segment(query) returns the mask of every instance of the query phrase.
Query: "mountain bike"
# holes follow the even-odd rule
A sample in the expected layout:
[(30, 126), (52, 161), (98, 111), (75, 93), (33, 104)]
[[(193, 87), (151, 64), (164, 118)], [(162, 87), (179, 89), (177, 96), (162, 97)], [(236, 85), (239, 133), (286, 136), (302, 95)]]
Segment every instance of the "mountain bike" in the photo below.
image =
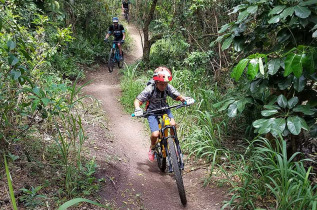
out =
[(129, 25), (129, 9), (128, 8), (124, 8), (124, 15), (125, 19)]
[(122, 59), (120, 59), (120, 52), (118, 47), (118, 43), (121, 43), (121, 41), (112, 41), (112, 45), (110, 51), (108, 59), (108, 66), (109, 72), (112, 72), (114, 67), (115, 63), (117, 63), (119, 68), (123, 68), (124, 54), (122, 50)]
[[(177, 136), (176, 127), (170, 125), (170, 119), (166, 113), (168, 109), (176, 108), (177, 109), (183, 107), (188, 106), (194, 102), (193, 98), (191, 103), (184, 103), (167, 107), (162, 107), (162, 108), (149, 111), (146, 112), (142, 115), (137, 117), (142, 117), (146, 118), (150, 115), (158, 116), (159, 130), (159, 137), (155, 145), (155, 155), (160, 171), (165, 172), (166, 167), (169, 173), (174, 173), (177, 186), (181, 202), (185, 206), (187, 202), (183, 181), (182, 174), (182, 170), (184, 170), (184, 164), (183, 157), (179, 143), (178, 137)], [(136, 115), (132, 114), (133, 118)]]

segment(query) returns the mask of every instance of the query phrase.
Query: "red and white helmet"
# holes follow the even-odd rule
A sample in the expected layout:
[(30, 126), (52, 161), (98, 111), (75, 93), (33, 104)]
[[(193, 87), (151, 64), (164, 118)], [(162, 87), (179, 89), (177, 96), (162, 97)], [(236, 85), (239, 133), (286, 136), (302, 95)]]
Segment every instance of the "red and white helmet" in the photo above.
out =
[(172, 80), (172, 75), (170, 70), (166, 67), (159, 66), (161, 67), (156, 68), (153, 75), (153, 79), (154, 81), (169, 82)]

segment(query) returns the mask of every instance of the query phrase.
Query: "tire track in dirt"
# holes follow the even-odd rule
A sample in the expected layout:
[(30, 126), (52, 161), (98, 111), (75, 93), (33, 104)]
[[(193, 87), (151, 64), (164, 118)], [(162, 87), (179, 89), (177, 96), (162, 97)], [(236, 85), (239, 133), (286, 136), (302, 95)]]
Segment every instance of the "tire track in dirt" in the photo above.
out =
[[(161, 173), (158, 168), (156, 162), (152, 163), (147, 160), (147, 154), (149, 146), (149, 134), (145, 132), (144, 124), (136, 119), (132, 119), (130, 115), (125, 112), (119, 101), (121, 93), (119, 82), (119, 76), (117, 68), (110, 74), (106, 66), (101, 66), (97, 71), (91, 72), (87, 72), (87, 79), (92, 81), (89, 85), (84, 88), (84, 93), (93, 96), (102, 102), (103, 109), (106, 113), (108, 121), (108, 128), (111, 135), (110, 139), (100, 135), (97, 139), (95, 147), (100, 149), (97, 151), (93, 151), (97, 162), (101, 166), (97, 173), (98, 178), (106, 177), (106, 186), (101, 190), (100, 195), (102, 199), (112, 202), (117, 208), (126, 209), (213, 209), (219, 209), (224, 198), (224, 190), (216, 188), (203, 188), (201, 182), (207, 170), (201, 169), (185, 172), (183, 176), (188, 202), (187, 206), (183, 207), (180, 201), (175, 181), (173, 177), (167, 173)], [(141, 58), (142, 54), (141, 39), (138, 31), (132, 24), (126, 27), (133, 41), (132, 50), (126, 54), (126, 63), (132, 63)], [(116, 158), (109, 159), (109, 155)], [(131, 103), (133, 103), (134, 98), (131, 98)]]

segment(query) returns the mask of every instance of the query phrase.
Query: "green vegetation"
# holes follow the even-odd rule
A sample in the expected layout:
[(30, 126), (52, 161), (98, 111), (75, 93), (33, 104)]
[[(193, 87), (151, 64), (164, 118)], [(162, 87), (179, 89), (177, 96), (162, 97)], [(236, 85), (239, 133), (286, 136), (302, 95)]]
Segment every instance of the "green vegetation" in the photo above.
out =
[[(29, 209), (41, 208), (46, 205), (56, 209), (61, 203), (73, 198), (93, 195), (100, 187), (100, 181), (95, 178), (94, 174), (97, 166), (94, 160), (89, 159), (83, 155), (83, 145), (87, 138), (85, 133), (83, 119), (88, 114), (92, 114), (83, 103), (84, 98), (79, 96), (81, 90), (85, 85), (77, 85), (78, 80), (84, 78), (83, 66), (92, 64), (106, 56), (107, 51), (102, 40), (111, 20), (111, 15), (108, 11), (112, 4), (106, 1), (35, 1), (0, 0), (0, 7), (0, 140), (1, 163), (0, 168), (5, 168), (12, 206), (15, 209), (23, 207)], [(79, 201), (90, 202), (84, 199)]]
[[(195, 97), (196, 103), (191, 108), (176, 110), (174, 114), (179, 125), (178, 130), (187, 157), (208, 160), (210, 173), (205, 181), (205, 185), (217, 183), (230, 187), (231, 198), (223, 204), (223, 208), (258, 209), (317, 209), (316, 178), (317, 99), (316, 85), (317, 77), (317, 0), (294, 0), (290, 1), (268, 0), (173, 0), (132, 1), (131, 19), (144, 33), (144, 59), (128, 67), (123, 71), (122, 84), (123, 93), (121, 101), (129, 112), (133, 112), (133, 100), (144, 87), (157, 66), (166, 65), (172, 70), (174, 80), (170, 83), (187, 96)], [(7, 184), (12, 208), (40, 208), (46, 205), (63, 209), (85, 201), (104, 208), (108, 205), (95, 203), (93, 195), (100, 187), (101, 180), (97, 180), (94, 175), (97, 167), (96, 160), (84, 157), (83, 147), (87, 138), (84, 125), (86, 114), (92, 114), (91, 109), (86, 106), (80, 92), (85, 85), (78, 85), (78, 81), (85, 77), (83, 69), (104, 60), (110, 48), (102, 42), (112, 16), (117, 16), (120, 1), (104, 0), (91, 1), (87, 0), (0, 0), (0, 145), (2, 177)], [(16, 178), (21, 179), (32, 176), (32, 184), (17, 185)]]
[(262, 0), (230, 1), (193, 0), (189, 1), (152, 1), (156, 4), (153, 19), (144, 19), (151, 6), (147, 1), (137, 1), (134, 10), (134, 19), (142, 28), (150, 20), (149, 29), (151, 33), (149, 58), (145, 58), (138, 65), (127, 68), (123, 73), (122, 87), (123, 91), (122, 102), (130, 113), (133, 109), (132, 101), (145, 86), (155, 68), (160, 65), (167, 65), (173, 71), (173, 79), (171, 83), (185, 95), (195, 98), (196, 104), (189, 109), (178, 110), (174, 111), (176, 120), (179, 124), (178, 131), (183, 140), (183, 146), (190, 157), (204, 158), (210, 162), (210, 176), (206, 178), (206, 184), (214, 183), (213, 176), (226, 177), (218, 182), (231, 187), (232, 198), (222, 207), (249, 209), (263, 208), (286, 209), (316, 209), (317, 204), (315, 176), (316, 170), (316, 154), (312, 148), (316, 146), (317, 107), (316, 76), (317, 53), (316, 49), (317, 13), (316, 1), (266, 1)]

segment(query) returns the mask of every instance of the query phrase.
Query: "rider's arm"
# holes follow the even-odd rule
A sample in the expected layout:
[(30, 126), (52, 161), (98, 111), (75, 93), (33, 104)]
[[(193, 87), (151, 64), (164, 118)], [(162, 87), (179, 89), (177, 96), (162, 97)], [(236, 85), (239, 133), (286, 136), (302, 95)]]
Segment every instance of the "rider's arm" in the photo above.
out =
[(177, 101), (179, 101), (184, 102), (185, 100), (184, 98), (172, 85), (168, 84), (167, 89), (167, 94), (173, 99)]
[(140, 100), (136, 99), (135, 99), (134, 103), (135, 109), (140, 108), (140, 105), (142, 105), (142, 102)]
[(125, 32), (121, 33), (123, 34), (122, 40), (125, 40)]

